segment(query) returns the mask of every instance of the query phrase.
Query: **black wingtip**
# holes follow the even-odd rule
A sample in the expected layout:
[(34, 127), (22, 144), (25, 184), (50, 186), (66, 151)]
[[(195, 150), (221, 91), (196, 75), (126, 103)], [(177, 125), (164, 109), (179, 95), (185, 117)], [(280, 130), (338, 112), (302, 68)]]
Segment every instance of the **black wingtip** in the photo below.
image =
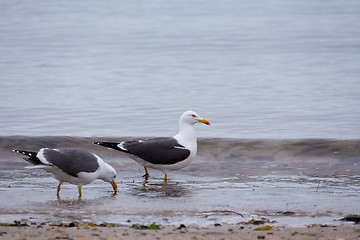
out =
[(35, 165), (41, 164), (41, 163), (40, 159), (35, 156), (37, 156), (37, 152), (32, 152), (23, 150), (19, 150), (16, 149), (12, 150), (13, 152), (21, 154), (27, 156), (23, 158), (25, 160)]
[(13, 152), (25, 155), (30, 157), (37, 156), (35, 155), (38, 153), (32, 152), (21, 150), (14, 149), (13, 151), (12, 149)]
[(124, 151), (124, 150), (118, 147), (118, 144), (120, 143), (114, 142), (93, 142), (93, 144), (94, 144), (106, 147), (108, 148), (117, 150), (125, 152)]
[(104, 146), (108, 147), (111, 146), (117, 145), (117, 143), (107, 142), (95, 142), (97, 141), (93, 142), (93, 144)]

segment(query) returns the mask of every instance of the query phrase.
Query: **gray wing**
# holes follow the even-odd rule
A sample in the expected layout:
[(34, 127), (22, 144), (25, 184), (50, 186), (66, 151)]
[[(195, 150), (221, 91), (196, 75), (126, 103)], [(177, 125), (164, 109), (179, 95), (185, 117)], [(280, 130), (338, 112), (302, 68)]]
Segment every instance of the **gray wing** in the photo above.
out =
[(129, 153), (134, 155), (148, 162), (155, 164), (171, 165), (184, 160), (190, 155), (190, 150), (181, 145), (173, 138), (153, 138), (151, 139), (137, 140), (125, 141), (121, 143), (123, 149)]
[(49, 162), (69, 175), (77, 177), (79, 172), (95, 172), (99, 167), (99, 165), (96, 156), (93, 154), (82, 150), (76, 149), (71, 149), (64, 148), (60, 149), (44, 149), (42, 153), (44, 158)]

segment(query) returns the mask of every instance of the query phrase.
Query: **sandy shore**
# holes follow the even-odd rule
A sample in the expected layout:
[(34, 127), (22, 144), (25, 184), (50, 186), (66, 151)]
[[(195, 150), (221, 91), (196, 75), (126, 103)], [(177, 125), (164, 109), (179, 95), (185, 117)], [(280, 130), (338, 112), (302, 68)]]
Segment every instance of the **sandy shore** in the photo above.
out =
[(13, 226), (0, 226), (0, 239), (32, 240), (67, 239), (99, 239), (103, 240), (136, 239), (152, 240), (171, 239), (177, 240), (190, 239), (197, 240), (204, 239), (209, 240), (232, 239), (287, 239), (305, 239), (314, 240), (312, 239), (341, 240), (360, 239), (360, 225), (352, 224), (348, 224), (337, 226), (324, 226), (316, 225), (305, 227), (298, 227), (298, 228), (270, 225), (255, 226), (231, 225), (214, 226), (209, 228), (199, 228), (195, 226), (185, 226), (187, 227), (172, 226), (160, 227), (160, 230), (142, 230), (124, 226), (106, 226), (102, 227), (95, 225), (90, 225), (86, 224), (84, 225), (71, 227), (47, 226), (34, 225), (17, 227)]

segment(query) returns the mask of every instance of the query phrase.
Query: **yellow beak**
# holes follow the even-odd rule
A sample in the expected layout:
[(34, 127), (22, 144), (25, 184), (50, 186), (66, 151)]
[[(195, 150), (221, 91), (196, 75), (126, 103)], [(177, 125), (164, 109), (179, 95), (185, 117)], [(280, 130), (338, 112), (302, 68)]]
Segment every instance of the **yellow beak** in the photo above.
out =
[(116, 185), (115, 181), (111, 181), (111, 184), (113, 188), (115, 193), (117, 192), (117, 183)]
[(209, 121), (205, 119), (200, 119), (202, 120), (198, 120), (198, 122), (203, 123), (207, 125), (210, 125), (210, 122)]

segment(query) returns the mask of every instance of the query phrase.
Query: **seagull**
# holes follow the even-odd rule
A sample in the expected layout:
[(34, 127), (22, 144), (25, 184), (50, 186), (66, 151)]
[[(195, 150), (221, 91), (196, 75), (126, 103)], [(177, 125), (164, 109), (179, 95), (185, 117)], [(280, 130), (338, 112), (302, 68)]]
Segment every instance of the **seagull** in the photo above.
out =
[(116, 172), (113, 167), (106, 163), (101, 158), (94, 154), (83, 150), (70, 148), (58, 148), (54, 149), (46, 148), (42, 148), (37, 152), (33, 152), (21, 150), (13, 150), (13, 152), (19, 153), (24, 155), (29, 158), (25, 158), (23, 159), (34, 165), (26, 167), (28, 169), (42, 169), (53, 174), (54, 178), (59, 181), (57, 188), (57, 197), (59, 198), (60, 187), (63, 182), (67, 182), (78, 186), (79, 199), (81, 198), (82, 192), (81, 187), (92, 182), (96, 179), (102, 179), (103, 181), (111, 183), (116, 195), (117, 189), (117, 185), (114, 180), (116, 176)]
[(151, 168), (160, 170), (165, 174), (164, 179), (165, 183), (167, 180), (167, 172), (183, 168), (189, 164), (197, 154), (197, 139), (194, 127), (194, 123), (202, 123), (207, 125), (211, 125), (209, 121), (200, 117), (195, 111), (186, 111), (181, 116), (179, 120), (179, 132), (173, 137), (144, 138), (146, 139), (139, 138), (120, 142), (93, 142), (96, 144), (127, 153), (129, 157), (136, 161), (144, 167), (145, 173), (144, 177), (148, 178), (149, 174), (147, 168)]

